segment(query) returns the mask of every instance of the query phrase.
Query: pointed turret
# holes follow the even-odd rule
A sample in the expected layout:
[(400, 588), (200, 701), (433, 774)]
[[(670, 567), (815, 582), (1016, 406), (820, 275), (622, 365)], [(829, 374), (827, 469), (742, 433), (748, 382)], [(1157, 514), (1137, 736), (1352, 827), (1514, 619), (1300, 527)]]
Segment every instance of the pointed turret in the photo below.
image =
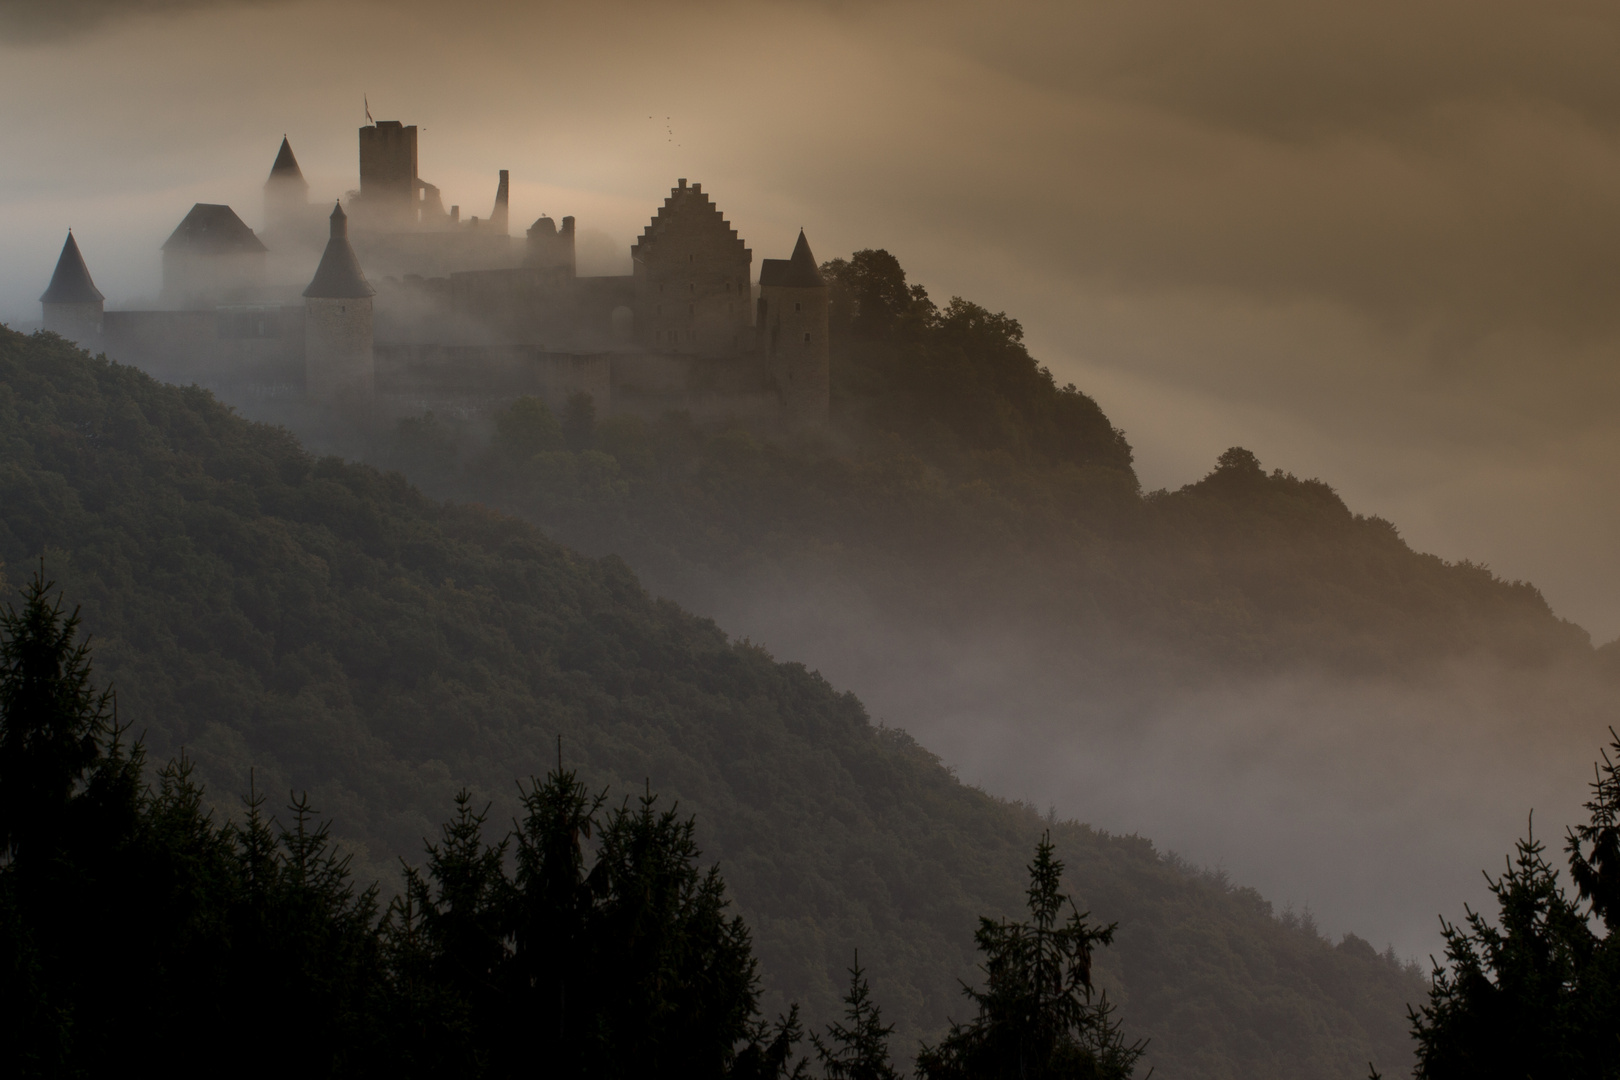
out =
[(756, 328), (759, 352), (781, 395), (784, 419), (791, 427), (824, 427), (828, 422), (830, 398), (829, 293), (802, 228), (791, 256), (786, 260), (762, 259)]
[(824, 282), (803, 230), (801, 229), (793, 252), (789, 260), (786, 275), (781, 284), (794, 287), (814, 288), (823, 286)]
[(49, 286), (41, 297), (44, 329), (88, 348), (100, 349), (105, 298), (95, 286), (74, 237), (70, 230), (61, 252)]
[(40, 302), (47, 305), (66, 304), (102, 304), (105, 298), (94, 285), (77, 243), (70, 230), (60, 254), (58, 262), (47, 290), (40, 298)]
[(307, 184), (285, 134), (267, 182), (292, 183), (300, 184), (307, 190)]
[(330, 238), (312, 282), (305, 291), (305, 390), (307, 399), (331, 405), (360, 405), (372, 397), (375, 378), (373, 343), (373, 289), (366, 280), (347, 237), (347, 216), (339, 203), (330, 217)]
[(359, 264), (358, 258), (347, 237), (347, 216), (338, 202), (330, 218), (330, 237), (315, 275), (303, 294), (307, 298), (340, 299), (372, 297), (376, 292), (368, 283)]
[(264, 211), (264, 230), (278, 250), (294, 246), (301, 247), (318, 237), (318, 233), (310, 236), (310, 227), (316, 224), (310, 218), (308, 200), (309, 185), (302, 172), (285, 135), (263, 189)]

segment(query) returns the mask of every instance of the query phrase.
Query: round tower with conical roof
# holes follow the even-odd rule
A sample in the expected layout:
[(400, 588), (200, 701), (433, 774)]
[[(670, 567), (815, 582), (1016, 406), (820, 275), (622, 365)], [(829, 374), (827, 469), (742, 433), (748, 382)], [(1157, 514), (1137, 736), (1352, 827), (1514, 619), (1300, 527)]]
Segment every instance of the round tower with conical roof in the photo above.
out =
[(790, 426), (804, 428), (824, 427), (829, 420), (830, 398), (829, 292), (802, 229), (791, 257), (786, 260), (762, 259), (756, 325), (760, 353), (781, 397), (784, 419)]
[(43, 311), (43, 328), (87, 348), (97, 350), (101, 348), (104, 311), (104, 297), (94, 285), (75, 238), (70, 229), (48, 288), (40, 298)]
[(330, 218), (330, 237), (314, 277), (305, 292), (305, 393), (308, 400), (331, 404), (369, 399), (375, 390), (375, 366), (373, 348), (373, 288), (368, 284), (347, 235), (347, 216), (339, 202)]

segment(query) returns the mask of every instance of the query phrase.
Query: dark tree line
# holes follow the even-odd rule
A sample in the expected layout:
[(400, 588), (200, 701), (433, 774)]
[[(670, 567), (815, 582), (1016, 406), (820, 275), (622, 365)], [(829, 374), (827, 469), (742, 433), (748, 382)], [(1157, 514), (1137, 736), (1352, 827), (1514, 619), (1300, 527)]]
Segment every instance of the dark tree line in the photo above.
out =
[[(421, 867), (406, 866), (401, 894), (382, 906), (377, 887), (359, 888), (313, 807), (295, 797), (284, 825), (265, 815), (263, 796), (250, 792), (240, 822), (215, 822), (185, 760), (170, 763), (148, 784), (140, 744), (130, 744), (110, 693), (95, 689), (77, 612), (66, 613), (41, 572), (0, 616), (0, 1058), (10, 1076), (83, 1076), (150, 1068), (183, 1074), (487, 1077), (701, 1077), (759, 1080), (809, 1075), (797, 1007), (771, 1021), (759, 1015), (758, 974), (747, 926), (729, 908), (718, 868), (702, 868), (692, 822), (649, 792), (611, 808), (562, 765), (523, 789), (521, 818), (498, 840), (464, 791)], [(978, 935), (989, 985), (968, 992), (980, 1015), (917, 1057), (919, 1077), (1128, 1077), (1142, 1046), (1124, 1044), (1104, 998), (1092, 1004), (1091, 950), (1112, 938), (1075, 911), (1061, 924), (1060, 866), (1044, 838), (1031, 868), (1031, 924), (984, 920)], [(890, 1036), (856, 958), (843, 1021), (810, 1036), (815, 1059), (832, 1080), (893, 1080)]]

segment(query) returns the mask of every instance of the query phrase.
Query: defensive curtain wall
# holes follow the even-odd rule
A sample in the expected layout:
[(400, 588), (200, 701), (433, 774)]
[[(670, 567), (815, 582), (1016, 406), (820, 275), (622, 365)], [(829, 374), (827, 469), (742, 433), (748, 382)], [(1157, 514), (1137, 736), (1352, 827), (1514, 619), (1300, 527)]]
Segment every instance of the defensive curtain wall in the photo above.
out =
[(751, 251), (701, 186), (680, 179), (631, 248), (633, 274), (620, 277), (579, 276), (574, 255), (575, 220), (541, 217), (518, 238), (508, 230), (509, 176), (502, 169), (491, 214), (467, 217), (417, 174), (417, 130), (394, 121), (360, 128), (360, 183), (339, 205), (314, 203), (289, 141), (283, 139), (264, 187), (263, 230), (255, 234), (228, 205), (194, 205), (163, 246), (161, 308), (107, 311), (75, 239), (70, 234), (42, 303), (46, 328), (172, 381), (199, 383), (229, 399), (282, 398), (320, 405), (362, 405), (381, 420), (432, 411), (470, 418), (486, 417), (523, 395), (538, 395), (559, 411), (574, 394), (590, 394), (599, 414), (687, 412), (704, 421), (730, 418), (768, 432), (825, 425), (828, 410), (827, 291), (802, 233), (790, 259), (764, 260), (756, 286)]

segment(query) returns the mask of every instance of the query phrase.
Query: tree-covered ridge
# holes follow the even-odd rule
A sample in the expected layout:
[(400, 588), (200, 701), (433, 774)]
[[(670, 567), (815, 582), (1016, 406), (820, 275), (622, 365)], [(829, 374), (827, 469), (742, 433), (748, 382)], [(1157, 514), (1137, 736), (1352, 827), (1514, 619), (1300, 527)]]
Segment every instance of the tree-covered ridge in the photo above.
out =
[(1176, 491), (1141, 492), (1125, 438), (1089, 396), (1056, 380), (1025, 348), (1017, 321), (958, 298), (939, 309), (885, 251), (865, 251), (823, 267), (832, 288), (833, 429), (823, 437), (788, 441), (758, 437), (734, 426), (694, 424), (681, 415), (595, 419), (581, 400), (556, 419), (532, 398), (498, 419), (493, 437), (430, 415), (410, 420), (368, 452), (437, 494), (484, 501), (524, 517), (583, 551), (620, 554), (654, 588), (702, 611), (726, 610), (738, 594), (780, 577), (851, 586), (900, 624), (968, 626), (1015, 624), (1060, 655), (1096, 655), (1100, 666), (1118, 665), (1144, 650), (1176, 654), (1178, 666), (1253, 673), (1309, 666), (1348, 673), (1407, 671), (1478, 654), (1515, 663), (1591, 659), (1585, 631), (1556, 617), (1533, 586), (1499, 580), (1486, 569), (1414, 552), (1386, 520), (1354, 514), (1327, 484), (1271, 470), (1239, 447), (1223, 455), (1206, 478)]
[[(394, 856), (416, 853), (462, 786), (500, 822), (519, 812), (512, 778), (548, 772), (559, 732), (582, 775), (620, 792), (655, 788), (696, 816), (704, 858), (719, 862), (737, 909), (752, 929), (767, 1014), (796, 998), (814, 1027), (833, 1016), (856, 946), (902, 1051), (939, 1037), (962, 1008), (955, 980), (973, 975), (973, 920), (1019, 912), (1025, 860), (1045, 824), (1034, 811), (966, 788), (902, 733), (873, 726), (857, 701), (808, 671), (726, 638), (713, 624), (649, 597), (621, 561), (574, 556), (526, 524), (474, 507), (434, 504), (397, 477), (305, 453), (285, 432), (245, 422), (201, 391), (169, 387), (51, 339), (0, 332), (0, 553), (15, 584), (42, 553), (93, 634), (99, 670), (157, 761), (187, 750), (211, 793), (302, 790), (333, 820), (360, 880), (391, 879)], [(1408, 1053), (1400, 1014), (1422, 991), (1415, 978), (1353, 937), (1335, 946), (1281, 923), (1256, 894), (1182, 868), (1145, 842), (1058, 821), (1051, 829), (1077, 902), (1120, 929), (1094, 974), (1160, 1071), (1187, 1076), (1342, 1076), (1369, 1058), (1395, 1063)], [(572, 461), (588, 469), (602, 451), (578, 451)]]

